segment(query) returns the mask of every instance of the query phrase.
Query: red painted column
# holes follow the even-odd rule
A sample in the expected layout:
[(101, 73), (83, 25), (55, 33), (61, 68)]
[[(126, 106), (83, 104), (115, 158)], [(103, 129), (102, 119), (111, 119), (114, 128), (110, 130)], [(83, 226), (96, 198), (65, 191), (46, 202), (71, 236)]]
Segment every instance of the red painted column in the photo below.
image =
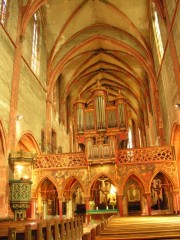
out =
[(123, 195), (117, 195), (117, 204), (120, 216), (123, 216)]

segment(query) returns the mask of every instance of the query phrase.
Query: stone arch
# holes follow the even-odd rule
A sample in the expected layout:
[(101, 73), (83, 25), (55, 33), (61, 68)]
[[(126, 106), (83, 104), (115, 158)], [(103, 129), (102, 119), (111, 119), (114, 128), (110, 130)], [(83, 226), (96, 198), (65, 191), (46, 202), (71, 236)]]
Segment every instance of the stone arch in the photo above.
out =
[(178, 188), (178, 184), (176, 183), (177, 181), (177, 179), (172, 179), (168, 173), (169, 172), (167, 172), (164, 170), (159, 169), (155, 171), (151, 177), (150, 182), (149, 180), (148, 191), (149, 193), (151, 189), (151, 183), (152, 181), (155, 177), (157, 175), (160, 173), (161, 173), (171, 182), (173, 189), (177, 189)]
[(59, 191), (58, 186), (56, 182), (51, 176), (45, 176), (39, 181), (34, 192), (34, 197), (36, 200), (36, 204), (35, 209), (36, 207), (36, 212), (37, 218), (47, 218), (48, 216), (55, 215), (59, 215), (60, 211), (59, 206), (59, 200), (58, 202), (59, 196)]
[(66, 190), (66, 188), (69, 192), (70, 194), (70, 190), (73, 186), (77, 185), (77, 183), (80, 185), (84, 193), (86, 194), (86, 192), (87, 192), (85, 187), (83, 183), (79, 177), (75, 176), (71, 175), (73, 176), (69, 176), (63, 183), (62, 190), (62, 195)]
[(56, 188), (58, 193), (58, 197), (61, 197), (61, 192), (59, 188), (59, 186), (56, 180), (56, 179), (49, 175), (41, 177), (39, 181), (38, 182), (36, 178), (35, 184), (33, 188), (32, 195), (32, 197), (37, 198), (38, 196), (38, 189), (45, 180), (48, 179), (51, 183), (52, 181), (52, 183)]
[(159, 170), (154, 173), (151, 179), (150, 184), (151, 201), (151, 209), (154, 211), (162, 212), (164, 211), (170, 213), (171, 213), (174, 211), (172, 210), (179, 207), (175, 205), (177, 204), (174, 202), (176, 201), (174, 193), (175, 192), (177, 191), (177, 185), (175, 188), (175, 183), (168, 174), (164, 171)]
[(64, 207), (64, 215), (65, 213), (67, 217), (71, 217), (77, 214), (85, 214), (86, 210), (86, 189), (84, 185), (84, 184), (80, 178), (74, 175), (71, 176), (70, 176), (63, 182), (62, 191), (62, 203)]
[(0, 121), (0, 166), (3, 165), (7, 164), (5, 163), (5, 159), (7, 159), (7, 147), (5, 129), (1, 120)]
[(16, 145), (16, 149), (17, 151), (20, 150), (24, 150), (26, 152), (31, 152), (40, 153), (40, 149), (38, 144), (36, 140), (31, 132), (27, 132), (23, 134), (19, 139)]
[(126, 185), (129, 179), (132, 178), (138, 182), (142, 187), (145, 192), (146, 190), (146, 185), (143, 179), (142, 180), (142, 176), (136, 173), (129, 173), (125, 178), (122, 183), (121, 185), (120, 192), (123, 196), (123, 192)]
[(122, 189), (121, 189), (123, 197), (123, 208), (124, 214), (133, 215), (138, 215), (145, 214), (147, 211), (144, 203), (145, 201), (144, 192), (145, 194), (145, 184), (143, 180), (139, 175), (134, 173), (130, 173), (124, 180), (122, 185)]

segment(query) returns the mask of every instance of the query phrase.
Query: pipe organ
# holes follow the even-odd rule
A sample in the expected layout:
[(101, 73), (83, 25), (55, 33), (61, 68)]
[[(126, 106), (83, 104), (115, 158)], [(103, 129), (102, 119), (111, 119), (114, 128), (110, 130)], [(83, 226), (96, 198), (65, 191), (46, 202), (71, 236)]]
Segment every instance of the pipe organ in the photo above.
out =
[(115, 162), (116, 149), (118, 149), (122, 140), (126, 140), (127, 142), (128, 134), (127, 130), (128, 125), (127, 116), (127, 100), (119, 92), (116, 98), (111, 101), (108, 101), (108, 94), (107, 89), (102, 86), (98, 85), (92, 92), (92, 105), (88, 105), (84, 100), (80, 99), (77, 100), (74, 105), (74, 111), (75, 137), (77, 142), (85, 145), (88, 161), (91, 165), (92, 163), (107, 162)]

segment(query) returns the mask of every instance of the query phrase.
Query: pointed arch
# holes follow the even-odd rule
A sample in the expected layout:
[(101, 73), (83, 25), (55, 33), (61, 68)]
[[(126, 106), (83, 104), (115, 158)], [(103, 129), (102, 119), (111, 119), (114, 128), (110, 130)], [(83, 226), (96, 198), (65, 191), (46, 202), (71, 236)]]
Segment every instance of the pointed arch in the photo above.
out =
[(120, 190), (121, 193), (123, 194), (124, 189), (127, 183), (131, 178), (135, 180), (137, 183), (141, 185), (144, 191), (146, 190), (146, 185), (140, 174), (134, 173), (129, 173), (123, 181), (120, 187), (121, 187)]
[(16, 145), (16, 150), (20, 150), (21, 149), (27, 152), (31, 152), (40, 153), (40, 149), (38, 144), (35, 138), (34, 137), (32, 132), (27, 132), (22, 135), (21, 136), (18, 141)]
[(26, 28), (30, 20), (34, 13), (44, 5), (47, 3), (47, 0), (37, 0), (33, 2), (31, 1), (29, 1), (28, 4), (27, 4), (23, 15), (21, 29), (21, 35), (23, 36), (25, 34), (26, 30)]
[(178, 207), (176, 200), (175, 201), (176, 198), (172, 192), (177, 191), (178, 191), (173, 184), (173, 180), (167, 175), (165, 171), (160, 171), (162, 170), (158, 171), (157, 171), (151, 180), (150, 184), (151, 202), (151, 207), (152, 211), (163, 211), (167, 212), (172, 213), (173, 209), (176, 211), (177, 211)]
[(180, 187), (178, 187), (178, 183), (177, 179), (172, 179), (169, 174), (167, 170), (167, 173), (166, 171), (162, 169), (162, 170), (159, 169), (155, 171), (152, 176), (149, 182), (148, 190), (150, 191), (151, 189), (151, 184), (153, 180), (157, 175), (161, 173), (163, 175), (169, 180), (172, 185), (173, 189), (176, 189)]
[[(37, 198), (38, 196), (38, 190), (41, 185), (42, 185), (45, 180), (49, 180), (55, 187), (57, 189), (58, 197), (61, 197), (61, 192), (57, 182), (56, 181), (51, 175), (46, 175), (48, 176), (44, 176), (39, 179), (40, 180), (35, 182), (35, 186), (33, 187), (32, 196), (32, 197)], [(36, 180), (38, 180), (37, 178)]]
[(70, 190), (74, 184), (79, 183), (79, 185), (83, 188), (81, 189), (85, 192), (83, 193), (86, 193), (86, 191), (85, 187), (83, 183), (79, 177), (75, 176), (71, 175), (73, 176), (69, 176), (64, 182), (62, 188), (62, 192), (63, 194), (66, 190), (66, 188), (69, 192)]

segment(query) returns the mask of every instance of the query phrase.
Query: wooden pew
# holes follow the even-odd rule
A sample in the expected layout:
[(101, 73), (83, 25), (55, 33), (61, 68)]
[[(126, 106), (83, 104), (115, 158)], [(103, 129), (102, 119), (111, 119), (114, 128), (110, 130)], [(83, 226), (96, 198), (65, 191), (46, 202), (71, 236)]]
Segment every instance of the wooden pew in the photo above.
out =
[(2, 222), (0, 224), (0, 240), (23, 240), (21, 239), (30, 240), (64, 240), (78, 240), (82, 237), (83, 233), (83, 221), (82, 219), (78, 219), (74, 218), (76, 219), (67, 219), (59, 220), (55, 219), (49, 220), (38, 220), (32, 221)]
[(116, 217), (116, 218), (110, 220), (104, 228), (104, 229), (101, 228), (100, 234), (95, 237), (95, 240), (130, 240), (142, 240), (149, 239), (147, 240), (158, 239), (180, 239), (180, 219), (177, 217), (167, 217), (169, 218), (163, 217), (149, 217), (145, 218), (143, 217), (139, 218), (135, 217), (125, 218)]

